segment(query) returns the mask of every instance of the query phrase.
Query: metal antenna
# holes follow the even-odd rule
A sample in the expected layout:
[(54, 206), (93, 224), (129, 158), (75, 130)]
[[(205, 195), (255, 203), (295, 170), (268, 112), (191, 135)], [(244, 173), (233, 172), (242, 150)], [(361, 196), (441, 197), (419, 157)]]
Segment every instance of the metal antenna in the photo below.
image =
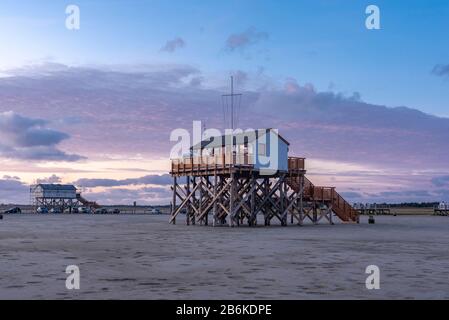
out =
[(232, 75), (231, 77), (231, 94), (222, 95), (227, 102), (227, 100), (228, 96), (230, 98), (231, 110), (231, 127), (233, 131), (234, 129), (235, 120), (234, 117), (234, 97), (238, 97), (237, 96), (241, 98), (242, 94), (235, 94), (234, 91), (234, 80)]

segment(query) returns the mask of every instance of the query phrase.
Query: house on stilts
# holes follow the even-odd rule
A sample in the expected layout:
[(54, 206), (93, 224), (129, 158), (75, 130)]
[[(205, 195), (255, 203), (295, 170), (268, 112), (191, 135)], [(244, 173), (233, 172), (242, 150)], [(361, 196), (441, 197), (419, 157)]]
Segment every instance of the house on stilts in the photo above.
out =
[(191, 147), (189, 153), (171, 161), (171, 169), (170, 173), (173, 178), (173, 195), (170, 222), (174, 224), (183, 215), (187, 224), (221, 225), (238, 226), (244, 224), (254, 226), (262, 221), (267, 227), (274, 220), (286, 227), (288, 223), (302, 225), (307, 219), (316, 224), (322, 220), (332, 224), (335, 216), (344, 222), (359, 222), (358, 212), (332, 187), (316, 186), (306, 177), (305, 158), (289, 156), (289, 142), (273, 129), (260, 129), (208, 138)]

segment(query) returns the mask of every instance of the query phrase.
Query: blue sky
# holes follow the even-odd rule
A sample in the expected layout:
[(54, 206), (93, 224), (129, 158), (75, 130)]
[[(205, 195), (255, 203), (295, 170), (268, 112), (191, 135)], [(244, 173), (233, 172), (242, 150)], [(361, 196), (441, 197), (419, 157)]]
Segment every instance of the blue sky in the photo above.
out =
[[(449, 3), (445, 1), (260, 1), (116, 1), (6, 1), (0, 3), (0, 37), (6, 40), (0, 55), (2, 67), (26, 64), (37, 61), (48, 60), (71, 64), (98, 64), (171, 63), (195, 65), (205, 73), (218, 74), (231, 70), (254, 72), (261, 70), (275, 78), (294, 77), (301, 83), (311, 83), (320, 91), (331, 90), (348, 94), (358, 91), (364, 101), (389, 106), (407, 106), (440, 116), (449, 116), (449, 99), (448, 80), (430, 73), (436, 64), (446, 64), (449, 56), (449, 43), (446, 39), (449, 28)], [(227, 53), (223, 46), (230, 35), (243, 32), (250, 28), (266, 33), (268, 38), (242, 51)], [(81, 30), (72, 33), (64, 28), (65, 6), (72, 3), (81, 8)], [(377, 4), (381, 11), (381, 30), (368, 30), (364, 27), (365, 9), (368, 4)], [(186, 47), (173, 53), (159, 51), (165, 42), (176, 37), (183, 38)]]
[[(177, 128), (191, 129), (192, 120), (207, 120), (207, 126), (222, 127), (221, 95), (228, 90), (229, 75), (235, 75), (237, 91), (244, 93), (239, 125), (245, 128), (268, 127), (278, 128), (291, 144), (291, 155), (307, 157), (306, 167), (315, 184), (334, 185), (352, 201), (374, 202), (439, 201), (449, 197), (449, 43), (449, 2), (445, 0), (421, 1), (286, 1), (251, 0), (243, 1), (211, 1), (77, 0), (69, 1), (1, 0), (0, 8), (0, 202), (28, 202), (27, 184), (39, 181), (81, 183), (92, 198), (102, 203), (169, 203), (170, 194), (166, 174), (169, 164), (170, 132)], [(71, 31), (65, 28), (66, 7), (69, 3), (78, 5), (81, 12), (81, 30)], [(380, 8), (381, 30), (367, 30), (365, 9), (372, 3)]]

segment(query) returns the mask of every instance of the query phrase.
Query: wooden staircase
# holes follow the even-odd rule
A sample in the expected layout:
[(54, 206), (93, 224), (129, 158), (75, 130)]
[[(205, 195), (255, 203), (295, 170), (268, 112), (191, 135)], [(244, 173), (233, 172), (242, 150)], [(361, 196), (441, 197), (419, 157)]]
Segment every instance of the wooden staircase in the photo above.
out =
[(76, 196), (77, 200), (83, 204), (85, 206), (89, 208), (97, 209), (101, 207), (100, 205), (95, 202), (91, 201), (89, 201), (83, 197), (82, 198), (81, 194), (77, 193)]
[[(287, 183), (295, 192), (299, 192), (301, 188), (301, 180), (304, 179), (304, 183), (303, 200), (308, 202), (319, 203), (323, 203), (332, 208), (332, 210), (343, 222), (358, 222), (359, 217), (357, 211), (332, 187), (315, 186), (308, 178), (304, 176), (305, 171), (304, 168), (304, 158), (295, 158), (291, 157), (289, 160), (289, 174), (287, 177)], [(301, 174), (298, 174), (299, 171), (302, 164), (302, 170)]]

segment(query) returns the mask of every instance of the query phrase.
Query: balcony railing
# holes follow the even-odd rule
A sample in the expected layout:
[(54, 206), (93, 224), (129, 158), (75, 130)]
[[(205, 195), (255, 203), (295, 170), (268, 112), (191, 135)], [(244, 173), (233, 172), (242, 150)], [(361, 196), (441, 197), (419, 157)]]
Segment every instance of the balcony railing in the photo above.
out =
[(178, 159), (172, 159), (172, 173), (187, 171), (204, 170), (224, 168), (233, 167), (253, 167), (254, 163), (254, 158), (252, 154), (237, 154), (225, 153), (227, 154), (213, 155), (206, 155), (200, 156), (186, 157)]
[(288, 165), (289, 171), (296, 170), (304, 170), (305, 168), (305, 158), (293, 157), (289, 157), (288, 160)]

